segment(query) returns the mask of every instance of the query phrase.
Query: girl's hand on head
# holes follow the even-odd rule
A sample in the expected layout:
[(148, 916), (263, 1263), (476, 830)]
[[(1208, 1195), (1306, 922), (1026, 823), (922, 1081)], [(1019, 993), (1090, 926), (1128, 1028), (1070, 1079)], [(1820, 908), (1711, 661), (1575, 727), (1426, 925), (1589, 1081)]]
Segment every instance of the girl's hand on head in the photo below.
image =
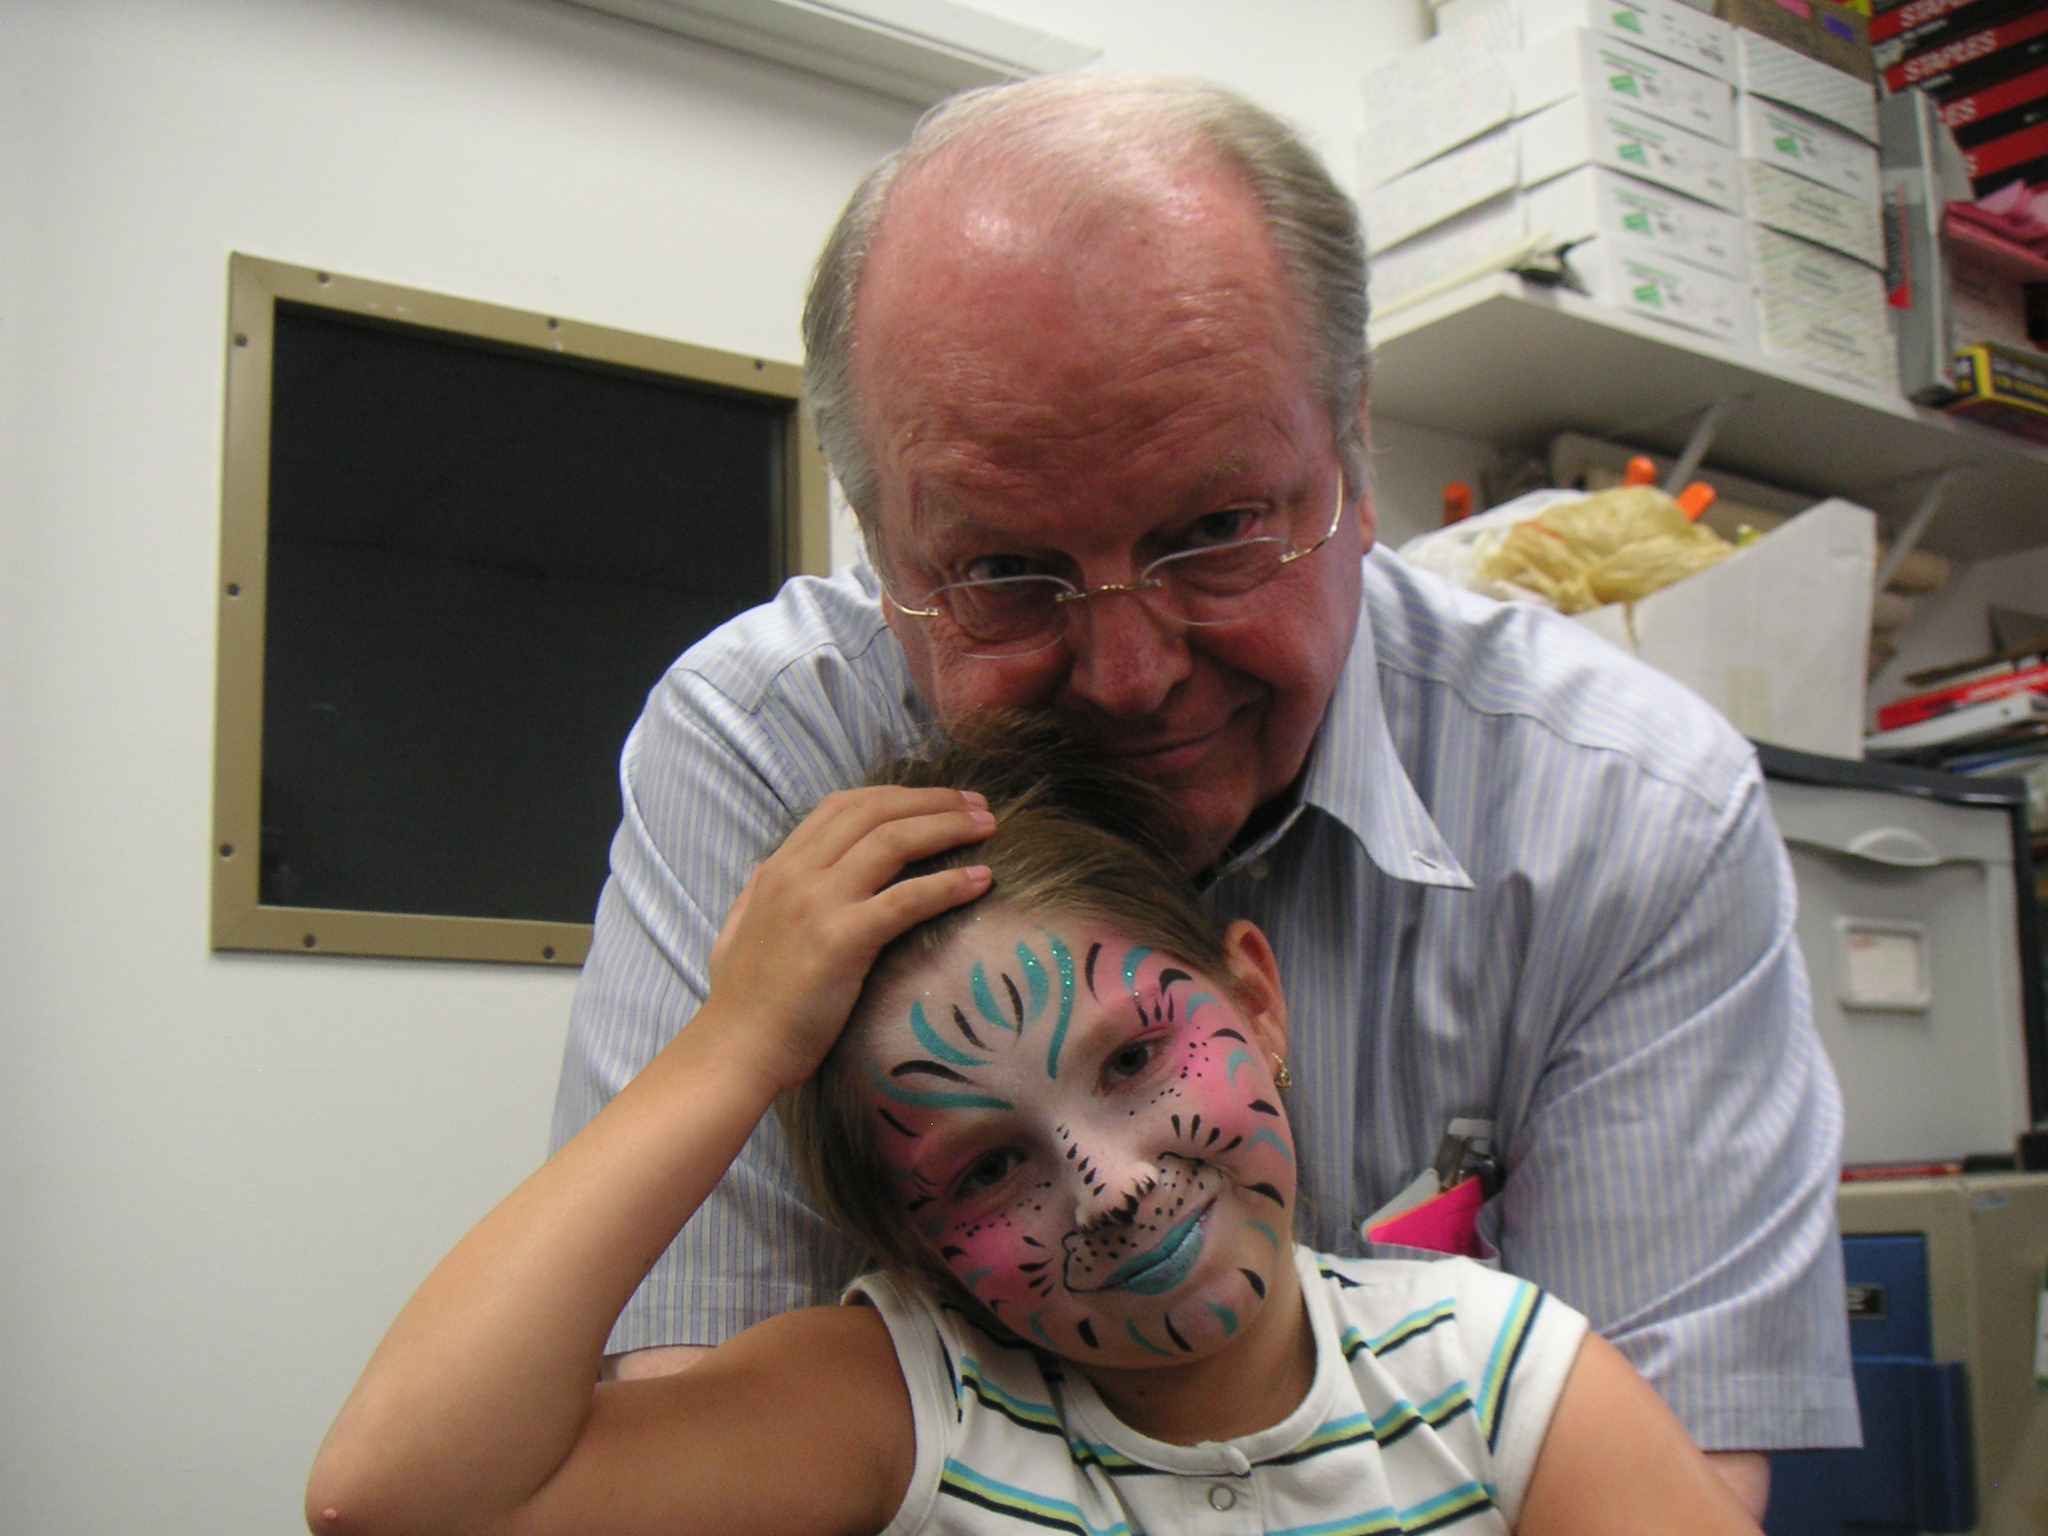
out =
[(836, 793), (826, 798), (755, 871), (725, 920), (711, 953), (711, 1004), (736, 1021), (736, 1042), (761, 1049), (763, 1066), (783, 1088), (796, 1085), (814, 1072), (841, 1032), (873, 962), (884, 946), (917, 924), (975, 899), (989, 888), (985, 866), (951, 869), (906, 880), (896, 878), (906, 865), (988, 837), (996, 824), (981, 795), (952, 790), (874, 787)]

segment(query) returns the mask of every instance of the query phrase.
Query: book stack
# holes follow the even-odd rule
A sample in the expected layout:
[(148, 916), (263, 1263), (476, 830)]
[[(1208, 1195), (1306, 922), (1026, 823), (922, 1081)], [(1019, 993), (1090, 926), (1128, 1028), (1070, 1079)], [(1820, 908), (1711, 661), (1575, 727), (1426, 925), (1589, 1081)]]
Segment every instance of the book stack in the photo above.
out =
[(1881, 707), (1876, 714), (1877, 731), (1865, 739), (1866, 754), (1907, 764), (1963, 774), (2019, 778), (2029, 787), (2029, 824), (2037, 839), (2048, 834), (2048, 649), (2007, 656), (1941, 680), (1939, 684)]
[(2048, 7), (2035, 0), (1876, 0), (1868, 31), (1885, 85), (1893, 94), (1920, 88), (1935, 98), (1962, 151), (1975, 198), (1983, 201), (2012, 188), (2008, 198), (2022, 199), (2048, 192)]

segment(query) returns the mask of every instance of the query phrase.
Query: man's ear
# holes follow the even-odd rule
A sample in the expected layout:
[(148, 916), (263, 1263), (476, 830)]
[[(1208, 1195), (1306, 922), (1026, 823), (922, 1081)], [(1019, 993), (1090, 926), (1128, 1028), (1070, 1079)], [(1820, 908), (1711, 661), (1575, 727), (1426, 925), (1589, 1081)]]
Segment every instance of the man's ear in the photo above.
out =
[(1223, 944), (1239, 1011), (1255, 1033), (1255, 1043), (1261, 1048), (1285, 1060), (1289, 1039), (1287, 1007), (1276, 958), (1262, 930), (1248, 920), (1234, 920), (1224, 933)]

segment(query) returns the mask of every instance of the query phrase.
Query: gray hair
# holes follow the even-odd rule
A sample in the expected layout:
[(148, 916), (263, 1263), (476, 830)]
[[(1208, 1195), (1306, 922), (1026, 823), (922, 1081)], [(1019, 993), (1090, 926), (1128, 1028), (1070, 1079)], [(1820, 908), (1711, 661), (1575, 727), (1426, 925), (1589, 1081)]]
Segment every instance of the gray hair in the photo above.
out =
[(1329, 414), (1347, 485), (1367, 484), (1367, 452), (1359, 408), (1366, 390), (1368, 305), (1365, 249), (1356, 206), (1294, 130), (1277, 117), (1233, 92), (1205, 82), (1164, 77), (1065, 75), (967, 92), (938, 105), (920, 121), (907, 144), (872, 170), (857, 187), (821, 251), (803, 314), (806, 393), (824, 452), (872, 547), (879, 489), (854, 369), (854, 318), (865, 266), (897, 180), (954, 145), (968, 145), (1002, 161), (1004, 170), (1078, 193), (1098, 183), (1104, 167), (1139, 145), (1186, 159), (1204, 149), (1240, 175), (1259, 206), (1292, 287), (1310, 347), (1314, 381)]

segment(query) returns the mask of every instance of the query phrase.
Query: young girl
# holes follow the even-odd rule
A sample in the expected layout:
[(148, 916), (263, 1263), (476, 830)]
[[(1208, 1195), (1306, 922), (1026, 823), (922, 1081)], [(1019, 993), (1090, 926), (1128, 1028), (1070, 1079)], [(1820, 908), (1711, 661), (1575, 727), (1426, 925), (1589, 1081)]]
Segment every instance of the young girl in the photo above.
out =
[[(899, 768), (897, 783), (830, 797), (765, 861), (726, 921), (697, 1017), (602, 1115), (464, 1239), (401, 1312), (321, 1447), (306, 1497), (313, 1532), (516, 1532), (1306, 1531), (1755, 1532), (1649, 1387), (1568, 1308), (1530, 1286), (1468, 1263), (1334, 1260), (1291, 1243), (1298, 1175), (1286, 1111), (1288, 1018), (1271, 949), (1250, 923), (1213, 924), (1174, 867), (1144, 788), (1037, 739), (1006, 749), (990, 741)], [(617, 1312), (777, 1098), (815, 1195), (885, 1266), (852, 1286), (846, 1306), (793, 1312), (743, 1333), (675, 1377), (597, 1385), (602, 1351)]]

